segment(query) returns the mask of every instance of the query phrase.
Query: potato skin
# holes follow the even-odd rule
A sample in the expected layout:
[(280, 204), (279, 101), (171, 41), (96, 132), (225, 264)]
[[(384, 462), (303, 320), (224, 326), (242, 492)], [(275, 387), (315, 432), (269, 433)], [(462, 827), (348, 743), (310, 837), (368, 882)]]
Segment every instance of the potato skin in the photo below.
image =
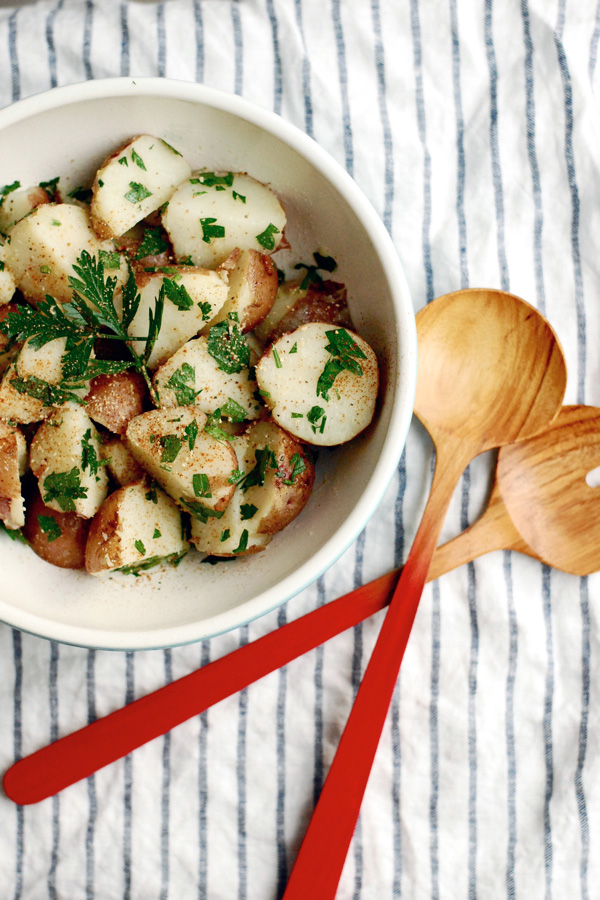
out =
[[(34, 552), (45, 561), (57, 567), (71, 569), (81, 569), (85, 567), (85, 549), (90, 522), (77, 516), (75, 512), (59, 512), (45, 505), (36, 489), (28, 499), (26, 507), (25, 522), (23, 533), (29, 542)], [(48, 541), (48, 535), (43, 532), (38, 519), (39, 515), (50, 517), (56, 522), (62, 532), (61, 536), (52, 541)]]
[(92, 379), (89, 392), (86, 398), (86, 410), (91, 419), (117, 434), (125, 434), (129, 421), (144, 411), (147, 395), (145, 383), (141, 375), (136, 372), (124, 372), (116, 374), (101, 374)]
[(121, 500), (121, 489), (108, 496), (92, 520), (89, 528), (87, 544), (84, 550), (84, 566), (89, 574), (96, 574), (107, 569), (106, 560), (118, 555), (120, 548), (120, 539), (117, 531), (119, 519), (119, 507)]

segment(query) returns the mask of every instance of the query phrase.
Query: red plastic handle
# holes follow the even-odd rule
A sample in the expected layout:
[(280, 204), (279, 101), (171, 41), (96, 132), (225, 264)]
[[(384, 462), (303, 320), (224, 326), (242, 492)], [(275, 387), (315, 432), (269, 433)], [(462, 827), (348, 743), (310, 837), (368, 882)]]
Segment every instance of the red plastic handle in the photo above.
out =
[(47, 798), (127, 754), (296, 658), (344, 630), (358, 623), (386, 605), (389, 601), (398, 577), (397, 570), (387, 574), (239, 649), (94, 722), (15, 763), (5, 774), (3, 784), (6, 795), (18, 804), (31, 804)]

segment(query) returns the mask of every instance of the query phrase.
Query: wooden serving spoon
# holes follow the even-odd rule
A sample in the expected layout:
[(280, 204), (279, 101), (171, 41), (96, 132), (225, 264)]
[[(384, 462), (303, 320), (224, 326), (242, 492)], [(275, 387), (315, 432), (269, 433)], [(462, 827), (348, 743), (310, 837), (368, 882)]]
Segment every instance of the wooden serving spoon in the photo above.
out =
[[(18, 804), (35, 803), (52, 795), (132, 751), (294, 659), (379, 610), (388, 603), (398, 579), (399, 570), (395, 570), (231, 653), (98, 720), (15, 763), (5, 774), (3, 783), (6, 794)], [(493, 549), (507, 547), (535, 555), (520, 539), (503, 504), (496, 485), (491, 496), (488, 510), (474, 526), (436, 551), (428, 580), (433, 579), (465, 562)], [(566, 378), (559, 348), (548, 326), (542, 328), (554, 376), (549, 389), (561, 395)], [(520, 300), (522, 312), (537, 321), (535, 312)], [(563, 453), (568, 454), (573, 448), (565, 445)], [(549, 418), (555, 408), (549, 407), (546, 414)], [(600, 427), (596, 442), (600, 449)], [(561, 465), (569, 467), (569, 456)]]
[[(396, 569), (284, 626), (80, 729), (16, 763), (7, 771), (4, 781), (5, 793), (18, 804), (38, 803), (171, 729), (370, 616), (389, 603), (401, 570)], [(586, 476), (600, 464), (600, 409), (586, 406), (564, 407), (551, 425), (541, 434), (519, 444), (506, 446), (499, 451), (496, 476), (486, 511), (470, 528), (436, 550), (427, 578), (428, 582), (487, 552), (500, 549), (517, 550), (573, 574), (584, 575), (600, 569), (600, 490), (587, 485)], [(528, 522), (541, 523), (531, 538), (544, 552), (542, 557), (519, 535), (501, 493), (500, 478), (507, 491), (508, 502), (518, 518), (526, 514)]]
[(415, 410), (436, 446), (436, 465), (429, 499), (417, 534), (393, 595), (391, 603), (286, 888), (283, 900), (333, 900), (335, 894), (416, 612), (449, 502), (461, 475), (471, 459), (486, 450), (528, 438), (545, 428), (560, 409), (566, 382), (566, 370), (560, 346), (548, 323), (533, 307), (513, 295), (501, 291), (467, 290), (444, 296), (423, 309), (417, 317), (419, 360)]

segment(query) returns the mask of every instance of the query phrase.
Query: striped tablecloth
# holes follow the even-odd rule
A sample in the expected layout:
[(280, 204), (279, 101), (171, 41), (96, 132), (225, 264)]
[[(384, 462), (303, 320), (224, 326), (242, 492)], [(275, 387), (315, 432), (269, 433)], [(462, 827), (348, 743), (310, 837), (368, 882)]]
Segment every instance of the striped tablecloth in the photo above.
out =
[[(545, 312), (562, 340), (569, 368), (567, 401), (600, 405), (600, 186), (597, 64), (600, 10), (592, 0), (182, 0), (142, 4), (112, 0), (40, 0), (32, 5), (0, 8), (0, 106), (56, 85), (116, 75), (159, 75), (191, 80), (235, 92), (279, 113), (311, 135), (347, 168), (380, 213), (404, 263), (416, 310), (438, 295), (467, 285), (508, 288)], [(426, 589), (339, 889), (340, 900), (593, 899), (600, 895), (600, 699), (598, 695), (600, 578), (567, 576), (518, 554), (499, 551), (444, 577)], [(379, 615), (53, 799), (24, 810), (0, 795), (0, 899), (275, 900), (281, 893), (379, 627)], [(424, 431), (414, 423), (396, 478), (374, 518), (353, 547), (318, 582), (286, 606), (238, 631), (195, 645), (165, 651), (113, 653), (61, 646), (0, 626), (0, 767), (132, 699), (291, 620), (403, 561), (427, 497), (432, 451)], [(490, 460), (472, 463), (453, 500), (442, 537), (452, 537), (479, 515), (488, 490)]]

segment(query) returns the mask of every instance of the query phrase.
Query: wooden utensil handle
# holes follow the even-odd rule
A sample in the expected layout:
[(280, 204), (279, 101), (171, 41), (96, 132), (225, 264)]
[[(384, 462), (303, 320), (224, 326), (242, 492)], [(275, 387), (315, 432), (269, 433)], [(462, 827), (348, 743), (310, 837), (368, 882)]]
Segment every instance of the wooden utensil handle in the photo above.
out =
[(377, 641), (365, 672), (337, 750), (308, 827), (282, 900), (334, 900), (387, 713), (444, 517), (455, 486), (467, 462), (458, 447), (448, 447), (449, 452), (442, 460), (438, 457), (428, 504), (408, 558), (397, 584)]

